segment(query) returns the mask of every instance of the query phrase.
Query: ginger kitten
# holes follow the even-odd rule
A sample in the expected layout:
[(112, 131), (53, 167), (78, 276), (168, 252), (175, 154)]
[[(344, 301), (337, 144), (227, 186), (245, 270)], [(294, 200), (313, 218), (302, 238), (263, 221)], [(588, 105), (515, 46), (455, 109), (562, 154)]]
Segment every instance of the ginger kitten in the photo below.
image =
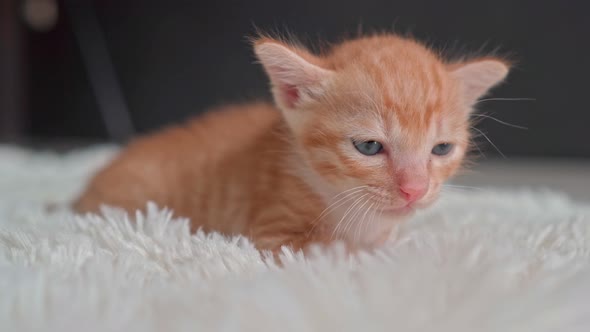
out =
[(492, 57), (475, 58), (467, 61), (449, 63), (417, 41), (391, 34), (384, 34), (348, 40), (334, 46), (326, 54), (314, 55), (302, 47), (264, 36), (254, 42), (254, 52), (270, 78), (275, 105), (264, 103), (228, 106), (192, 120), (184, 125), (170, 128), (134, 141), (109, 165), (97, 174), (74, 206), (78, 212), (97, 211), (102, 204), (122, 207), (130, 211), (144, 208), (149, 200), (173, 209), (176, 215), (190, 218), (193, 231), (199, 229), (248, 236), (259, 249), (278, 250), (283, 244), (304, 250), (311, 243), (326, 244), (336, 239), (343, 240), (350, 249), (371, 248), (385, 240), (394, 224), (410, 215), (414, 210), (428, 206), (437, 198), (442, 184), (458, 170), (469, 145), (469, 116), (475, 102), (492, 87), (504, 79), (510, 69), (504, 60)]

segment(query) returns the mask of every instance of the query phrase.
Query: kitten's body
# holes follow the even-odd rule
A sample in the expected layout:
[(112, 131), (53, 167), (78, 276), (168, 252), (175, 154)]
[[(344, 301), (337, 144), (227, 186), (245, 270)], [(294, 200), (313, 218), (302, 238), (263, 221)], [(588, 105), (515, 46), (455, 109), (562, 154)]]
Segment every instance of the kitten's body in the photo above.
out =
[(138, 139), (129, 145), (122, 154), (96, 176), (86, 192), (76, 204), (76, 209), (80, 211), (97, 211), (100, 205), (105, 203), (132, 211), (145, 208), (146, 202), (150, 200), (173, 209), (178, 216), (190, 217), (192, 229), (214, 230), (227, 234), (242, 234), (252, 238), (261, 248), (275, 248), (281, 244), (289, 242), (298, 247), (295, 239), (323, 241), (321, 234), (308, 235), (312, 221), (323, 211), (322, 202), (306, 183), (293, 174), (298, 159), (292, 157), (289, 147), (285, 143), (289, 134), (278, 110), (269, 104), (257, 103), (248, 105), (226, 107), (191, 120), (186, 125), (171, 127), (155, 134)]
[[(282, 244), (304, 249), (309, 243), (327, 243), (336, 238), (345, 240), (350, 248), (373, 246), (384, 240), (392, 226), (415, 208), (427, 206), (436, 198), (441, 184), (459, 168), (468, 144), (468, 119), (471, 106), (480, 95), (506, 75), (507, 67), (497, 59), (485, 59), (464, 63), (446, 64), (433, 53), (412, 40), (388, 35), (362, 38), (342, 43), (323, 56), (315, 56), (300, 48), (269, 39), (260, 39), (254, 48), (271, 79), (277, 107), (262, 103), (228, 107), (197, 118), (187, 123), (137, 140), (128, 146), (117, 159), (98, 174), (74, 206), (79, 211), (96, 211), (101, 204), (120, 206), (130, 211), (144, 208), (148, 199), (173, 209), (177, 216), (190, 217), (193, 230), (199, 228), (250, 237), (260, 249), (277, 250)], [(372, 155), (362, 155), (356, 142), (379, 142), (383, 149)], [(434, 145), (452, 143), (452, 153), (442, 156), (431, 154)]]

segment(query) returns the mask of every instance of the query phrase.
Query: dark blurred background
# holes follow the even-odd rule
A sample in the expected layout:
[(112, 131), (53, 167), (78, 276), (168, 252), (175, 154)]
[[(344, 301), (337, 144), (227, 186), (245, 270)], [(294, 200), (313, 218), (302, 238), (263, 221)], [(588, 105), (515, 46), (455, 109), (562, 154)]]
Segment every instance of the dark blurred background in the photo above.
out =
[[(100, 1), (0, 0), (0, 136), (4, 142), (81, 142), (124, 141), (131, 135), (156, 129), (225, 102), (244, 101), (252, 98), (269, 96), (266, 80), (260, 67), (256, 65), (245, 37), (254, 33), (254, 25), (264, 30), (289, 31), (314, 45), (319, 40), (335, 41), (346, 35), (354, 35), (361, 25), (363, 31), (390, 30), (412, 34), (437, 46), (463, 46), (467, 51), (499, 49), (513, 55), (519, 62), (506, 84), (494, 91), (492, 98), (533, 98), (534, 101), (498, 100), (481, 103), (480, 110), (503, 121), (529, 128), (522, 130), (488, 119), (477, 125), (507, 157), (541, 156), (590, 158), (590, 110), (587, 103), (590, 73), (589, 14), (590, 4), (584, 1), (495, 0), (485, 1), (307, 0), (289, 1), (269, 0), (247, 1), (228, 0), (206, 1), (139, 1), (105, 0)], [(485, 154), (490, 157), (498, 153), (480, 137)]]

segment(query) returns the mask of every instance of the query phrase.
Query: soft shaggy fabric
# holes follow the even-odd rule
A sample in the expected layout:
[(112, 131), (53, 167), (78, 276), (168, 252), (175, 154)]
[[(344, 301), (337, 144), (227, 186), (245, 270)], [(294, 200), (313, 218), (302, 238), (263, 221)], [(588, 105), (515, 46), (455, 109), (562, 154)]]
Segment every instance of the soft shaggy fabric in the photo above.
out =
[(488, 190), (447, 193), (437, 206), (400, 227), (382, 250), (353, 259), (343, 258), (338, 248), (307, 260), (286, 251), (284, 269), (267, 265), (250, 243), (243, 239), (226, 239), (219, 235), (189, 234), (186, 220), (171, 220), (169, 213), (151, 205), (146, 216), (137, 215), (138, 223), (130, 223), (124, 214), (116, 210), (107, 210), (105, 219), (95, 216), (74, 216), (63, 207), (47, 213), (46, 204), (62, 205), (77, 193), (91, 172), (108, 159), (115, 150), (100, 148), (60, 156), (48, 153), (36, 153), (5, 147), (0, 149), (0, 331), (385, 331), (590, 331), (590, 208), (571, 203), (567, 198), (548, 192), (505, 192)]

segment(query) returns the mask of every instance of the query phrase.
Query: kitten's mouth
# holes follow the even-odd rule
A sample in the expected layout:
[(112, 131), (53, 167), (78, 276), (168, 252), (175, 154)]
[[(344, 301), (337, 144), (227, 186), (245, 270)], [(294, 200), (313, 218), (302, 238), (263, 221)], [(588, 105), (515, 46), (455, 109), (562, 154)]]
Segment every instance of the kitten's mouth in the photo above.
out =
[[(374, 190), (370, 190), (370, 193), (373, 194), (378, 203), (383, 206), (376, 209), (384, 215), (397, 216), (404, 216), (412, 214), (416, 211), (428, 207), (432, 202), (432, 200), (424, 198), (416, 201), (410, 202), (406, 202), (394, 199), (390, 196)], [(402, 204), (401, 206), (395, 203)]]

